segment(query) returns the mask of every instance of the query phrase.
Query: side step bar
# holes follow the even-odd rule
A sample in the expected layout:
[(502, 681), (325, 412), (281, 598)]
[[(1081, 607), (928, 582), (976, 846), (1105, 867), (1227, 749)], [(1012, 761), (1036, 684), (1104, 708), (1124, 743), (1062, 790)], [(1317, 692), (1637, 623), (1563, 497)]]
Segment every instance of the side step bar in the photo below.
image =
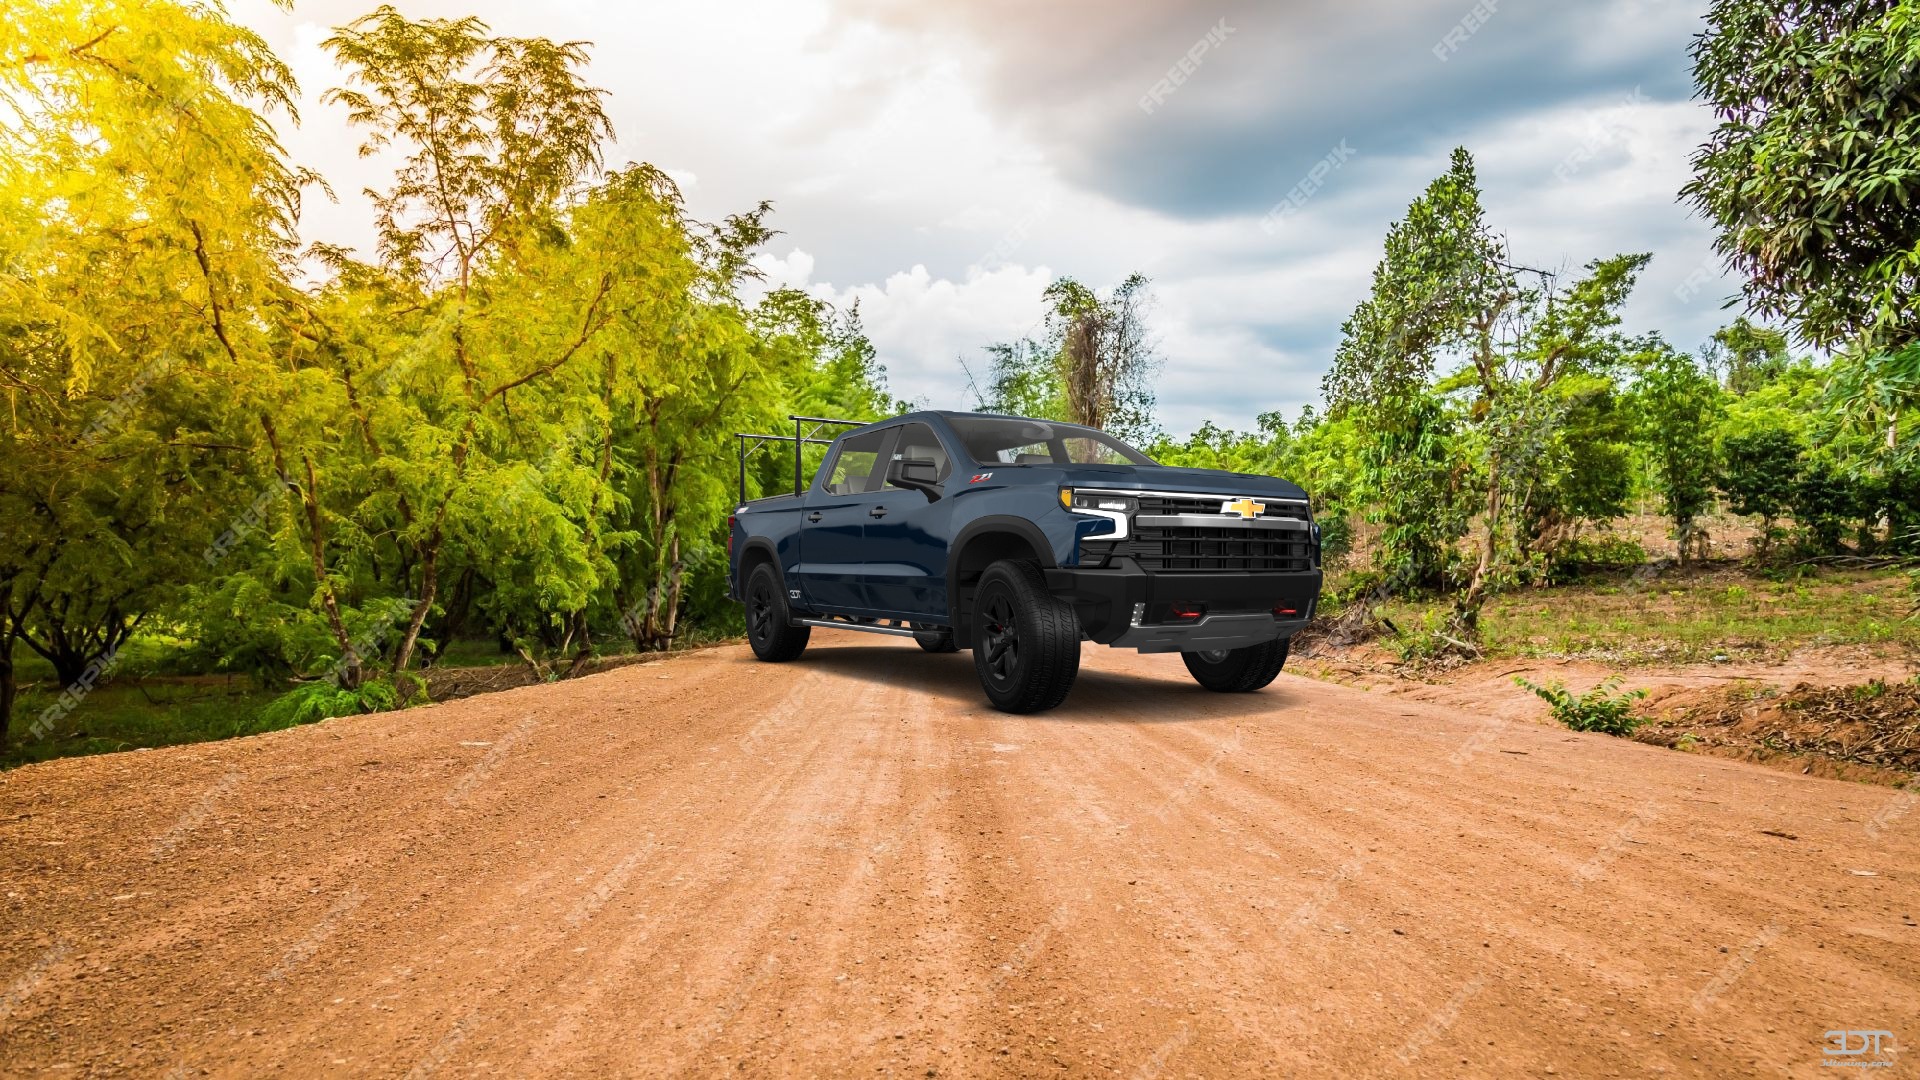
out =
[(899, 636), (912, 637), (916, 631), (906, 627), (886, 626), (875, 623), (859, 623), (848, 621), (804, 617), (791, 620), (794, 625), (803, 626), (832, 628)]

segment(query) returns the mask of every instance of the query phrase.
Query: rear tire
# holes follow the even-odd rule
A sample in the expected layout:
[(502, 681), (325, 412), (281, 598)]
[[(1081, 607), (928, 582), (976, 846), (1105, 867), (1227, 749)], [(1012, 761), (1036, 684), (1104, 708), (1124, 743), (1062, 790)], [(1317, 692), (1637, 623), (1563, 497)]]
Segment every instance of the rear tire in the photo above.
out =
[(1182, 653), (1182, 658), (1195, 680), (1206, 689), (1217, 692), (1249, 692), (1265, 687), (1277, 677), (1288, 655), (1289, 643), (1285, 638), (1237, 649)]
[(936, 654), (953, 653), (959, 651), (952, 628), (941, 628), (932, 630), (916, 631), (913, 636), (917, 644), (926, 652)]
[(768, 662), (783, 662), (795, 659), (804, 651), (810, 638), (811, 627), (791, 625), (791, 614), (778, 570), (770, 563), (761, 563), (749, 574), (744, 595), (749, 645), (758, 659)]
[(982, 686), (994, 708), (1013, 714), (1033, 713), (1053, 708), (1066, 698), (1078, 673), (1081, 633), (1072, 607), (1047, 592), (1040, 568), (1030, 561), (1000, 560), (987, 567), (975, 592), (973, 612), (973, 660)]

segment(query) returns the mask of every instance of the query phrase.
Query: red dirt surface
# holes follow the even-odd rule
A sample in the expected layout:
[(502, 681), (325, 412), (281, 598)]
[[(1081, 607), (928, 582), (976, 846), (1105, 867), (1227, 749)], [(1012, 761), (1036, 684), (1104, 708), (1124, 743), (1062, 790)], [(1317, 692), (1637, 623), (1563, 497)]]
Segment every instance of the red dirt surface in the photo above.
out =
[(540, 687), (239, 740), (32, 765), (0, 776), (0, 1072), (9, 1075), (1125, 1075), (1820, 1075), (1829, 1030), (1888, 1030), (1886, 1076), (1911, 1075), (1920, 1014), (1920, 794), (1807, 777), (1289, 676), (1257, 695), (1210, 695), (1191, 684), (1178, 660), (1088, 648), (1080, 683), (1064, 708), (1033, 718), (988, 711), (966, 654), (934, 656), (902, 643), (823, 633), (801, 661), (774, 668), (732, 647)]

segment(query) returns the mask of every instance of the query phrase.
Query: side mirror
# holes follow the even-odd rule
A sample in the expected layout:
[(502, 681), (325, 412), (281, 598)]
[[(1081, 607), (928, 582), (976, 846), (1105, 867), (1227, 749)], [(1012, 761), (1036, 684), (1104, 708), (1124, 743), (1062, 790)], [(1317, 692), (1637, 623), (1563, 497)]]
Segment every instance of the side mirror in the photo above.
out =
[(887, 482), (890, 486), (920, 491), (930, 502), (937, 501), (942, 497), (938, 484), (938, 468), (935, 462), (922, 459), (896, 459), (889, 463)]

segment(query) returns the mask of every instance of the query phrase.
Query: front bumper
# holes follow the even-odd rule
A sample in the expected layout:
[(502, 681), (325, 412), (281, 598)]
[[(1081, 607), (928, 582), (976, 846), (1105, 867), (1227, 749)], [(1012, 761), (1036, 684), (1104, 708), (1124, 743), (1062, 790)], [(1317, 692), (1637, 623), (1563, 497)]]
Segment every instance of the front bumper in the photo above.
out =
[[(1057, 568), (1044, 571), (1049, 591), (1073, 605), (1084, 633), (1094, 642), (1149, 652), (1195, 651), (1242, 647), (1291, 636), (1309, 622), (1317, 602), (1324, 577), (1319, 569), (1289, 572), (1147, 572), (1131, 559), (1117, 557), (1108, 568)], [(1195, 621), (1176, 621), (1166, 617), (1163, 608), (1171, 603), (1204, 604), (1207, 613)], [(1283, 619), (1273, 614), (1274, 608), (1292, 608), (1299, 616)]]

